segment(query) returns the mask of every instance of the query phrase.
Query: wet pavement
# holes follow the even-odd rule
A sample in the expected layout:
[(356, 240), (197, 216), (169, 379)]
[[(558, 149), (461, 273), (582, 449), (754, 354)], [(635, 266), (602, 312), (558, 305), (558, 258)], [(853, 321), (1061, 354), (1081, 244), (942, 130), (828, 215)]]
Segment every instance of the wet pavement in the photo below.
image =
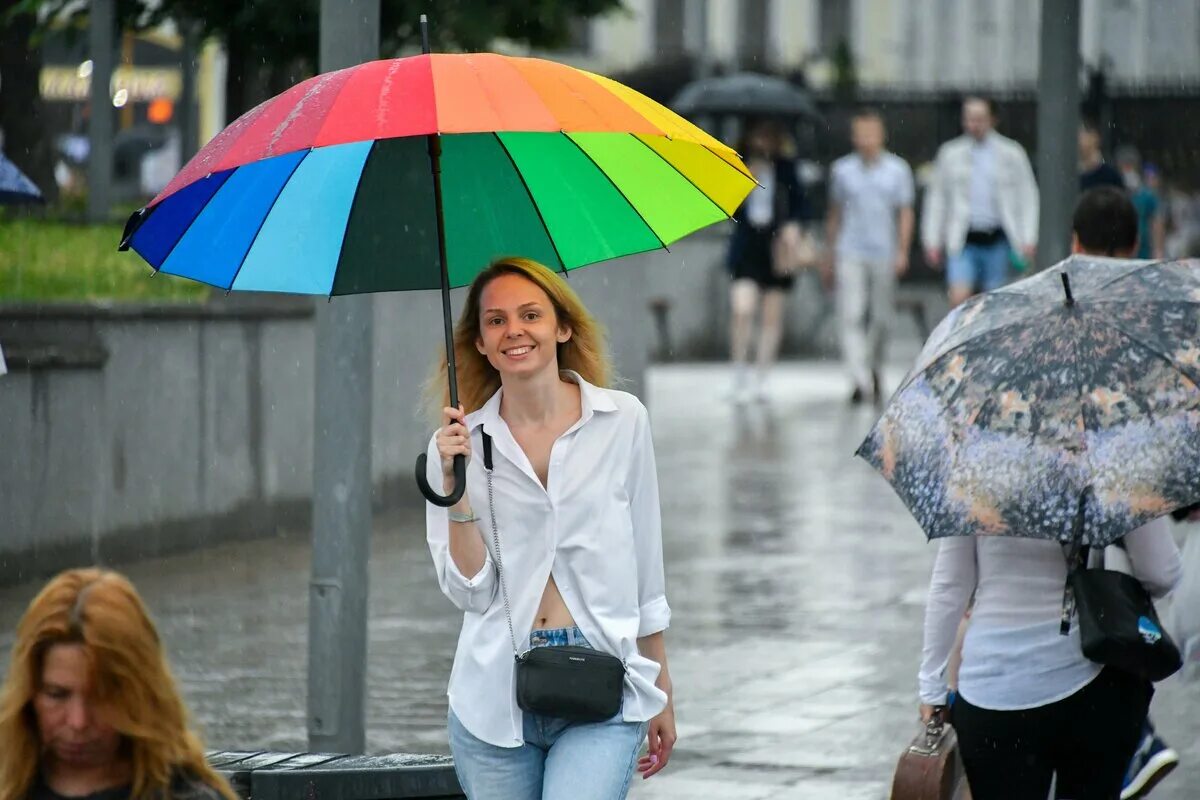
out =
[[(932, 553), (919, 530), (882, 480), (850, 455), (873, 420), (873, 411), (846, 406), (846, 384), (832, 365), (784, 365), (774, 377), (768, 403), (736, 408), (724, 399), (730, 375), (722, 366), (672, 366), (655, 368), (648, 382), (662, 490), (668, 587), (674, 618), (667, 645), (675, 684), (680, 741), (669, 769), (647, 782), (636, 781), (633, 798), (752, 800), (763, 798), (877, 800), (887, 797), (894, 761), (915, 730), (915, 685), (925, 587)], [(303, 534), (129, 565), (125, 570), (142, 591), (161, 627), (177, 675), (210, 747), (304, 749), (308, 547)], [(373, 751), (446, 752), (444, 693), (459, 617), (437, 589), (423, 540), (423, 518), (418, 510), (379, 518), (373, 544), (368, 694), (368, 747)], [(1162, 732), (1182, 754), (1183, 766), (1152, 795), (1167, 800), (1195, 797), (1200, 786), (1200, 684), (1163, 683), (1152, 710)], [(14, 623), (37, 587), (24, 585), (0, 589), (0, 647), (6, 657)]]

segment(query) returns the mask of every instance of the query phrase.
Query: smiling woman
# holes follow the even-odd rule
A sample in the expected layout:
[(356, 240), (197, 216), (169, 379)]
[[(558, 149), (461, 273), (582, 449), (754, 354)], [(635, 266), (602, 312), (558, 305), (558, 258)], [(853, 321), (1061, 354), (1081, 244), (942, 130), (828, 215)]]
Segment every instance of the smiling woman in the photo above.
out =
[[(623, 799), (636, 766), (646, 779), (667, 765), (676, 738), (671, 685), (662, 635), (671, 620), (665, 590), (657, 480), (647, 410), (634, 396), (607, 388), (609, 370), (602, 329), (562, 278), (536, 261), (511, 257), (491, 264), (473, 283), (453, 338), (464, 405), (443, 410), (443, 425), (430, 442), (426, 465), (428, 483), (451, 484), (453, 459), (483, 453), (467, 466), (465, 494), (451, 509), (428, 504), (427, 538), (442, 591), (465, 615), (450, 682), (449, 739), (460, 781), (470, 800)], [(444, 366), (434, 385), (446, 385)]]
[(163, 653), (159, 636), (132, 584), (118, 574), (97, 569), (69, 570), (52, 579), (30, 605), (18, 626), (11, 664), (0, 695), (0, 800), (60, 800), (65, 797), (108, 800), (236, 800), (229, 785), (206, 765), (200, 741), (188, 726), (187, 715)]

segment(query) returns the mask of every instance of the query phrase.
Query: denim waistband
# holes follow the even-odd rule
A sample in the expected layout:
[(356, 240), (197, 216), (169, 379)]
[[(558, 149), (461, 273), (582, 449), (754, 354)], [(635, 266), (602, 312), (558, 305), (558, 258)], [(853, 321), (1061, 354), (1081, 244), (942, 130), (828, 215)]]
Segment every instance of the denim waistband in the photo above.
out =
[(569, 646), (592, 647), (578, 627), (570, 627), (568, 628), (546, 629), (536, 629), (530, 632), (530, 648), (552, 646)]

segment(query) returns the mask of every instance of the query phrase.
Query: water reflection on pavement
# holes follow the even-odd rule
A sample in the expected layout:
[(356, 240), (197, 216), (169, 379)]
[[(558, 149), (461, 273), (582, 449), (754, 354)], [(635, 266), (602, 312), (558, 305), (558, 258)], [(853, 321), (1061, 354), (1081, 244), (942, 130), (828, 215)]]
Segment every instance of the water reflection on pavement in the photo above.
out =
[[(650, 375), (649, 390), (662, 492), (668, 586), (674, 617), (668, 640), (681, 740), (668, 770), (643, 784), (636, 776), (633, 798), (751, 800), (762, 798), (886, 799), (895, 759), (915, 730), (915, 671), (919, 656), (922, 612), (931, 554), (920, 531), (882, 480), (851, 454), (873, 419), (873, 411), (846, 406), (846, 385), (833, 366), (789, 365), (775, 375), (770, 403), (736, 408), (723, 399), (729, 372), (718, 366), (661, 366)], [(143, 592), (162, 629), (190, 706), (212, 746), (304, 749), (308, 545), (304, 534), (131, 565), (124, 569)], [(371, 751), (446, 752), (444, 691), (458, 629), (458, 614), (437, 590), (424, 542), (421, 510), (379, 518), (372, 547), (368, 741)], [(1200, 783), (1200, 724), (1196, 688), (1167, 682), (1154, 705), (1155, 719), (1185, 761), (1153, 797), (1179, 800)], [(0, 631), (9, 632), (37, 586), (25, 585), (0, 590)], [(12, 635), (0, 639), (6, 654)]]

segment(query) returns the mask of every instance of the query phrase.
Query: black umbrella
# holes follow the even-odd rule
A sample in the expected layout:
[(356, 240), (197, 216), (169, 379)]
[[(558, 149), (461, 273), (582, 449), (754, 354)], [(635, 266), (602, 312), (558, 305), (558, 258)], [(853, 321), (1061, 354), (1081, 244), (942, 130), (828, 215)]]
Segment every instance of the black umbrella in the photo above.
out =
[(754, 116), (804, 117), (819, 120), (821, 116), (811, 98), (805, 91), (778, 77), (750, 72), (741, 72), (726, 76), (701, 79), (688, 84), (679, 93), (671, 105), (676, 112), (687, 116), (732, 114)]

